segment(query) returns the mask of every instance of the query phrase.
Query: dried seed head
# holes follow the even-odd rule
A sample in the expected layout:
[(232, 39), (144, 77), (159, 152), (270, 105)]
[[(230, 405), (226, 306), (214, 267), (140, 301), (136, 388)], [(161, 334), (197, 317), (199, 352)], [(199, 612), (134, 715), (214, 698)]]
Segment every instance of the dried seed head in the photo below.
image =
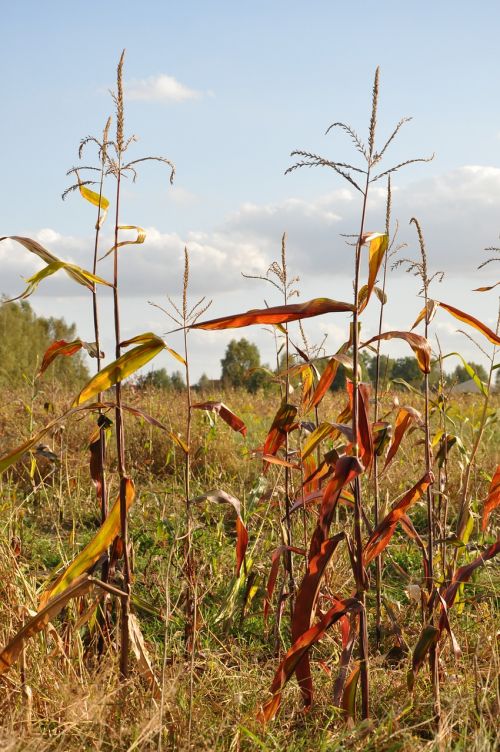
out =
[(115, 100), (116, 106), (117, 127), (116, 132), (116, 144), (118, 153), (122, 153), (124, 142), (124, 114), (123, 91), (123, 67), (125, 52), (125, 48), (122, 52), (117, 69), (117, 92)]
[(374, 150), (376, 126), (376, 120), (379, 91), (379, 75), (380, 69), (377, 65), (374, 81), (372, 95), (372, 110), (370, 122), (368, 143), (369, 147), (369, 156), (371, 160)]

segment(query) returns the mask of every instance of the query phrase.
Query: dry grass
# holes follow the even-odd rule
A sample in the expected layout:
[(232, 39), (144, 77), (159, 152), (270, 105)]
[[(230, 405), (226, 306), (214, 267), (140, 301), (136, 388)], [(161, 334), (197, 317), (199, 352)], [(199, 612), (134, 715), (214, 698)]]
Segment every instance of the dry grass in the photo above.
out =
[[(274, 640), (267, 637), (262, 620), (263, 595), (272, 551), (280, 540), (275, 496), (258, 503), (248, 521), (257, 594), (242, 618), (242, 590), (231, 603), (230, 591), (234, 583), (234, 525), (231, 515), (209, 507), (196, 509), (194, 539), (200, 621), (194, 667), (192, 750), (404, 750), (425, 749), (492, 750), (499, 741), (497, 720), (500, 709), (498, 684), (500, 664), (495, 621), (498, 598), (498, 573), (493, 564), (479, 571), (473, 583), (467, 586), (463, 613), (452, 613), (453, 626), (464, 655), (456, 664), (446, 642), (441, 657), (442, 739), (435, 739), (432, 700), (426, 672), (419, 674), (413, 702), (405, 684), (409, 658), (389, 667), (384, 657), (393, 643), (390, 620), (384, 618), (383, 650), (371, 655), (372, 721), (348, 726), (330, 700), (340, 648), (338, 629), (334, 628), (312, 652), (317, 701), (309, 715), (301, 715), (299, 691), (293, 680), (286, 689), (281, 717), (263, 729), (255, 720), (256, 707), (265, 699), (276, 667)], [(130, 516), (130, 530), (135, 552), (133, 609), (139, 617), (157, 675), (163, 678), (163, 703), (156, 702), (134, 667), (126, 684), (119, 684), (116, 652), (111, 644), (100, 661), (95, 654), (95, 633), (73, 627), (80, 614), (71, 605), (46, 635), (33, 638), (26, 646), (26, 684), (32, 700), (28, 700), (18, 667), (2, 677), (0, 750), (186, 750), (189, 697), (189, 664), (184, 656), (182, 562), (183, 459), (159, 430), (133, 418), (126, 418), (132, 468), (139, 494)], [(87, 442), (92, 425), (86, 417), (51, 437), (51, 446), (62, 460), (43, 482), (37, 474), (30, 479), (29, 461), (1, 477), (0, 644), (5, 644), (37, 602), (37, 594), (49, 573), (71, 557), (90, 539), (99, 521), (99, 511), (89, 488)], [(248, 440), (234, 434), (220, 421), (212, 428), (203, 412), (195, 417), (192, 492), (223, 487), (246, 503), (260, 475), (260, 461), (251, 457), (250, 450), (262, 442), (278, 404), (267, 395), (224, 394), (224, 402), (237, 408), (249, 427)], [(419, 608), (404, 594), (408, 581), (421, 582), (421, 564), (417, 550), (399, 534), (391, 544), (384, 568), (384, 594), (391, 603), (409, 646), (414, 645), (420, 630)], [(125, 389), (124, 402), (137, 403), (175, 431), (185, 423), (182, 407), (158, 393), (139, 395)], [(0, 418), (7, 447), (27, 436), (27, 417), (19, 402), (6, 393), (1, 398)], [(408, 465), (418, 461), (416, 439), (408, 438), (387, 477), (391, 501), (408, 485)], [(339, 551), (328, 573), (328, 592), (349, 592), (353, 579), (345, 553)], [(463, 397), (455, 408), (466, 447), (471, 442), (471, 429), (481, 412), (478, 398)], [(494, 422), (487, 429), (477, 467), (493, 468), (500, 434)], [(456, 453), (450, 470), (450, 496), (457, 499), (462, 471)], [(479, 501), (485, 497), (487, 482), (479, 471), (472, 478), (471, 497)], [(42, 424), (47, 420), (43, 393), (35, 401), (35, 423)], [(271, 468), (269, 488), (280, 489), (283, 469)], [(338, 412), (341, 398), (328, 396), (324, 412)], [(412, 514), (414, 525), (425, 524), (425, 508), (418, 506)], [(286, 612), (281, 627), (283, 645), (290, 644)], [(52, 397), (56, 414), (61, 412), (67, 396)], [(294, 541), (302, 538), (299, 520), (294, 524)], [(9, 543), (19, 538), (20, 553)], [(342, 526), (345, 512), (341, 510), (338, 524)], [(42, 474), (51, 469), (40, 464)]]

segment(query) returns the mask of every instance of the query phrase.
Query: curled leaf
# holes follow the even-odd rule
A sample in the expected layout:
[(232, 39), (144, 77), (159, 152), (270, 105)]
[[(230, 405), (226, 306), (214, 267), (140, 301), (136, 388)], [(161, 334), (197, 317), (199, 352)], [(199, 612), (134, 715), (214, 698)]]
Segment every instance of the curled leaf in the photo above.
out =
[(144, 229), (138, 226), (128, 225), (130, 226), (119, 226), (118, 230), (137, 230), (137, 236), (135, 240), (124, 241), (120, 242), (115, 245), (100, 258), (99, 261), (104, 259), (117, 249), (126, 245), (133, 244), (140, 244), (144, 243), (146, 237), (146, 233)]
[(222, 402), (212, 401), (208, 401), (206, 402), (193, 404), (192, 409), (200, 409), (215, 412), (220, 416), (222, 420), (228, 424), (233, 430), (240, 433), (244, 436), (246, 436), (247, 430), (245, 423)]
[(376, 279), (383, 259), (388, 247), (389, 235), (383, 234), (371, 235), (369, 251), (369, 274), (367, 286), (360, 289), (358, 311), (361, 313), (366, 307), (375, 286)]
[(28, 286), (25, 291), (15, 298), (4, 302), (10, 302), (20, 299), (24, 299), (30, 296), (37, 287), (40, 281), (61, 269), (63, 269), (69, 277), (81, 285), (94, 292), (96, 283), (111, 287), (112, 285), (103, 279), (84, 269), (68, 262), (62, 261), (36, 241), (27, 237), (17, 236), (5, 236), (0, 238), (0, 242), (4, 240), (13, 240), (22, 245), (29, 251), (40, 257), (48, 265), (43, 269), (34, 275), (27, 280)]
[(289, 433), (294, 423), (297, 412), (297, 408), (293, 405), (283, 403), (277, 411), (263, 447), (263, 455), (275, 455), (280, 447), (285, 443), (287, 433)]
[(236, 531), (237, 535), (236, 552), (236, 575), (239, 576), (242, 563), (243, 563), (248, 543), (248, 533), (241, 516), (241, 504), (238, 499), (222, 490), (218, 489), (204, 494), (190, 500), (190, 503), (199, 503), (203, 501), (209, 501), (232, 506), (236, 514)]
[(413, 332), (397, 331), (389, 331), (373, 337), (369, 340), (360, 346), (365, 347), (379, 340), (389, 340), (395, 338), (401, 339), (408, 343), (415, 353), (420, 370), (424, 373), (430, 373), (431, 367), (431, 357), (432, 353), (430, 344), (426, 338)]
[[(70, 342), (63, 340), (57, 340), (47, 349), (43, 357), (41, 366), (37, 374), (37, 378), (41, 376), (52, 362), (59, 356), (71, 356), (83, 348), (92, 357), (97, 357), (97, 348), (95, 343), (91, 343), (85, 342), (80, 339), (77, 339)], [(104, 353), (100, 352), (99, 356), (104, 358)]]

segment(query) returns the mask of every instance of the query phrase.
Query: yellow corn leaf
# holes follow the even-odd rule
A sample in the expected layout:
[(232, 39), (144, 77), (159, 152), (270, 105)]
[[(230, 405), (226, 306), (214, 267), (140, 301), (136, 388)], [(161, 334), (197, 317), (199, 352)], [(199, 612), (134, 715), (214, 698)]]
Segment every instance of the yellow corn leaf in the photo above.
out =
[(104, 368), (91, 379), (76, 398), (73, 403), (74, 407), (79, 405), (120, 382), (138, 370), (158, 354), (165, 348), (165, 344), (161, 338), (152, 335), (149, 339), (145, 340), (144, 343), (136, 347), (124, 354)]
[[(122, 348), (133, 344), (139, 344), (148, 342), (155, 338), (159, 341), (161, 339), (154, 334), (155, 333), (147, 332), (125, 341), (121, 343)], [(185, 366), (186, 362), (184, 358), (174, 350), (167, 346), (165, 342), (161, 340), (163, 343), (164, 349), (172, 355), (178, 361)]]
[(28, 284), (28, 288), (19, 296), (11, 300), (23, 299), (31, 295), (41, 281), (48, 276), (53, 274), (61, 268), (75, 281), (93, 292), (95, 283), (111, 287), (110, 283), (86, 270), (76, 265), (61, 260), (36, 241), (29, 238), (18, 236), (6, 236), (1, 238), (0, 241), (8, 239), (13, 240), (22, 245), (29, 251), (40, 257), (47, 265), (47, 267), (34, 275), (27, 280)]
[(109, 207), (109, 200), (95, 192), (80, 184), (79, 189), (82, 197), (95, 206), (100, 207), (100, 211), (98, 223), (96, 225), (96, 229), (99, 229), (102, 225), (106, 218)]
[(146, 236), (146, 231), (142, 228), (138, 226), (129, 225), (127, 226), (119, 226), (118, 230), (137, 230), (137, 236), (135, 240), (131, 240), (125, 241), (120, 242), (115, 245), (105, 254), (98, 260), (102, 260), (111, 254), (114, 250), (126, 245), (133, 244), (140, 244), (144, 243)]
[[(120, 493), (116, 499), (106, 519), (99, 529), (94, 537), (69, 565), (43, 593), (40, 600), (39, 611), (45, 608), (50, 600), (64, 592), (81, 575), (87, 573), (109, 547), (120, 531)], [(133, 481), (128, 478), (123, 478), (121, 482), (125, 485), (125, 494), (127, 512), (134, 501), (135, 493)]]
[(74, 582), (65, 592), (60, 594), (34, 616), (30, 618), (4, 649), (0, 653), (0, 675), (6, 672), (15, 662), (23, 649), (25, 641), (43, 630), (69, 602), (73, 598), (85, 595), (96, 584), (85, 575)]
[(388, 236), (385, 234), (375, 234), (369, 238), (370, 242), (369, 253), (369, 275), (367, 285), (360, 291), (359, 300), (359, 312), (363, 311), (368, 303), (373, 290), (375, 286), (376, 279), (383, 259), (388, 247)]

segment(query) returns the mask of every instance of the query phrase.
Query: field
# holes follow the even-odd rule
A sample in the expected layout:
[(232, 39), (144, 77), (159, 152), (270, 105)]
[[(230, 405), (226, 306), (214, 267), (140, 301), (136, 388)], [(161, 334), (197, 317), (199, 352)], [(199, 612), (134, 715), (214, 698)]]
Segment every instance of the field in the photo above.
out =
[[(0, 623), (1, 749), (6, 750), (302, 750), (496, 750), (500, 704), (498, 626), (498, 510), (500, 499), (498, 363), (500, 316), (495, 328), (447, 302), (446, 285), (434, 299), (436, 276), (430, 272), (424, 234), (417, 217), (410, 220), (420, 252), (395, 261), (417, 277), (422, 310), (415, 322), (402, 321), (387, 331), (384, 319), (388, 279), (399, 247), (391, 212), (391, 178), (400, 169), (432, 158), (420, 157), (387, 167), (382, 161), (407, 119), (400, 120), (384, 145), (376, 145), (380, 69), (375, 71), (366, 143), (345, 122), (331, 124), (353, 141), (356, 165), (332, 161), (307, 151), (294, 151), (288, 173), (303, 167), (326, 167), (361, 195), (359, 232), (352, 235), (353, 283), (347, 302), (325, 298), (296, 302), (298, 280), (289, 272), (285, 233), (280, 256), (259, 279), (278, 289), (281, 303), (211, 319), (206, 299), (191, 300), (189, 248), (185, 248), (181, 296), (167, 299), (165, 312), (182, 334), (183, 350), (176, 353), (158, 333), (142, 332), (123, 342), (120, 327), (122, 246), (142, 246), (147, 234), (140, 226), (121, 225), (121, 185), (145, 161), (155, 161), (174, 181), (175, 166), (167, 157), (127, 157), (135, 139), (125, 136), (122, 53), (117, 70), (114, 135), (108, 119), (102, 136), (83, 139), (79, 154), (97, 151), (96, 165), (72, 168), (70, 189), (95, 208), (95, 247), (87, 269), (61, 259), (34, 239), (16, 235), (5, 239), (45, 262), (16, 300), (29, 298), (49, 275), (61, 272), (87, 291), (95, 341), (55, 339), (46, 349), (33, 377), (22, 372), (22, 386), (0, 390), (0, 519)], [(255, 325), (270, 328), (276, 341), (276, 369), (235, 367), (215, 389), (193, 386), (190, 370), (190, 331), (238, 329)], [(453, 318), (479, 349), (487, 369), (434, 345), (434, 318)], [(302, 320), (349, 313), (344, 343), (329, 355), (305, 336)], [(181, 372), (162, 389), (152, 388), (140, 370), (165, 351)], [(370, 185), (380, 179), (386, 187), (386, 228), (366, 232)], [(77, 387), (54, 377), (54, 364), (77, 362), (85, 350), (93, 360), (92, 374), (73, 373)], [(477, 394), (458, 394), (445, 368), (452, 355)], [(383, 346), (395, 339), (409, 352), (389, 374)], [(378, 333), (364, 341), (361, 326), (368, 304), (377, 313)], [(103, 256), (101, 228), (112, 205), (114, 244)], [(105, 286), (113, 297), (112, 321), (99, 318), (100, 290)], [(114, 331), (115, 352), (106, 359), (100, 349), (104, 324)], [(99, 276), (98, 260), (113, 254), (112, 280)], [(495, 282), (473, 292), (494, 298)], [(499, 260), (495, 247), (482, 267)]]
[[(75, 628), (85, 608), (69, 609), (44, 639), (36, 638), (26, 645), (24, 680), (30, 687), (30, 699), (23, 698), (23, 676), (15, 668), (3, 679), (2, 750), (145, 749), (185, 749), (192, 679), (192, 749), (412, 749), (434, 747), (433, 703), (429, 677), (422, 671), (412, 697), (407, 688), (408, 654), (387, 655), (395, 643), (393, 617), (407, 645), (413, 648), (421, 628), (419, 605), (408, 596), (408, 584), (423, 585), (419, 549), (402, 534), (395, 535), (383, 565), (383, 593), (392, 612), (383, 612), (381, 649), (374, 648), (375, 624), (370, 620), (371, 721), (347, 724), (330, 699), (341, 647), (339, 630), (332, 629), (314, 651), (312, 665), (318, 696), (313, 710), (302, 718), (299, 692), (293, 680), (286, 689), (281, 718), (264, 729), (254, 718), (260, 704), (266, 699), (277, 663), (276, 647), (282, 652), (289, 643), (289, 620), (286, 605), (278, 637), (272, 612), (267, 628), (262, 617), (272, 552), (280, 545), (279, 500), (284, 481), (284, 468), (272, 468), (264, 480), (261, 459), (251, 457), (251, 449), (262, 443), (279, 402), (276, 398), (233, 392), (223, 396), (226, 403), (239, 405), (239, 413), (249, 428), (246, 440), (220, 421), (210, 426), (205, 412), (198, 415), (194, 432), (193, 497), (211, 488), (224, 488), (253, 510), (246, 519), (250, 537), (248, 559), (252, 558), (252, 601), (244, 578), (236, 590), (233, 516), (217, 506), (201, 505), (195, 512), (193, 540), (199, 619), (197, 646), (191, 658), (184, 655), (183, 556), (184, 518), (182, 453), (158, 429), (129, 417), (126, 429), (131, 451), (126, 460), (139, 492), (130, 513), (130, 533), (134, 551), (132, 608), (139, 620), (155, 672), (163, 690), (155, 700), (135, 661), (126, 684), (120, 682), (113, 640), (99, 661), (95, 653), (96, 628)], [(36, 606), (38, 594), (49, 575), (71, 559), (95, 533), (100, 512), (89, 489), (87, 445), (93, 422), (87, 418), (67, 423), (52, 440), (59, 457), (55, 465), (38, 458), (42, 480), (26, 459), (2, 481), (2, 601), (0, 642), (4, 645)], [(464, 655), (456, 662), (447, 643), (440, 658), (443, 742), (452, 749), (493, 750), (497, 736), (499, 656), (494, 612), (498, 606), (498, 572), (487, 566), (465, 588), (462, 612), (453, 614), (453, 628)], [(28, 406), (20, 395), (2, 394), (0, 417), (8, 445), (20, 442), (30, 421)], [(143, 405), (171, 430), (181, 430), (184, 417), (161, 392), (125, 395), (127, 403)], [(417, 440), (409, 438), (385, 480), (391, 501), (406, 489), (408, 467), (419, 462)], [(465, 396), (454, 406), (453, 417), (460, 427), (467, 451), (471, 446), (481, 411), (481, 399)], [(345, 551), (339, 550), (327, 574), (324, 592), (350, 592), (352, 575)], [(497, 422), (490, 425), (484, 439), (477, 466), (492, 467), (495, 461), (500, 434)], [(476, 533), (480, 523), (481, 504), (489, 485), (478, 469), (471, 484)], [(452, 509), (463, 472), (458, 451), (449, 458)], [(43, 387), (33, 406), (35, 426), (46, 423)], [(416, 528), (425, 531), (425, 506), (419, 503), (411, 514)], [(340, 395), (324, 404), (324, 413), (340, 411)], [(58, 395), (53, 410), (63, 412), (66, 395)], [(301, 521), (293, 525), (294, 540), (302, 541)], [(346, 512), (340, 507), (338, 529), (346, 526)], [(390, 409), (393, 395), (386, 396), (384, 406)], [(367, 603), (373, 608), (374, 595), (370, 592)]]

